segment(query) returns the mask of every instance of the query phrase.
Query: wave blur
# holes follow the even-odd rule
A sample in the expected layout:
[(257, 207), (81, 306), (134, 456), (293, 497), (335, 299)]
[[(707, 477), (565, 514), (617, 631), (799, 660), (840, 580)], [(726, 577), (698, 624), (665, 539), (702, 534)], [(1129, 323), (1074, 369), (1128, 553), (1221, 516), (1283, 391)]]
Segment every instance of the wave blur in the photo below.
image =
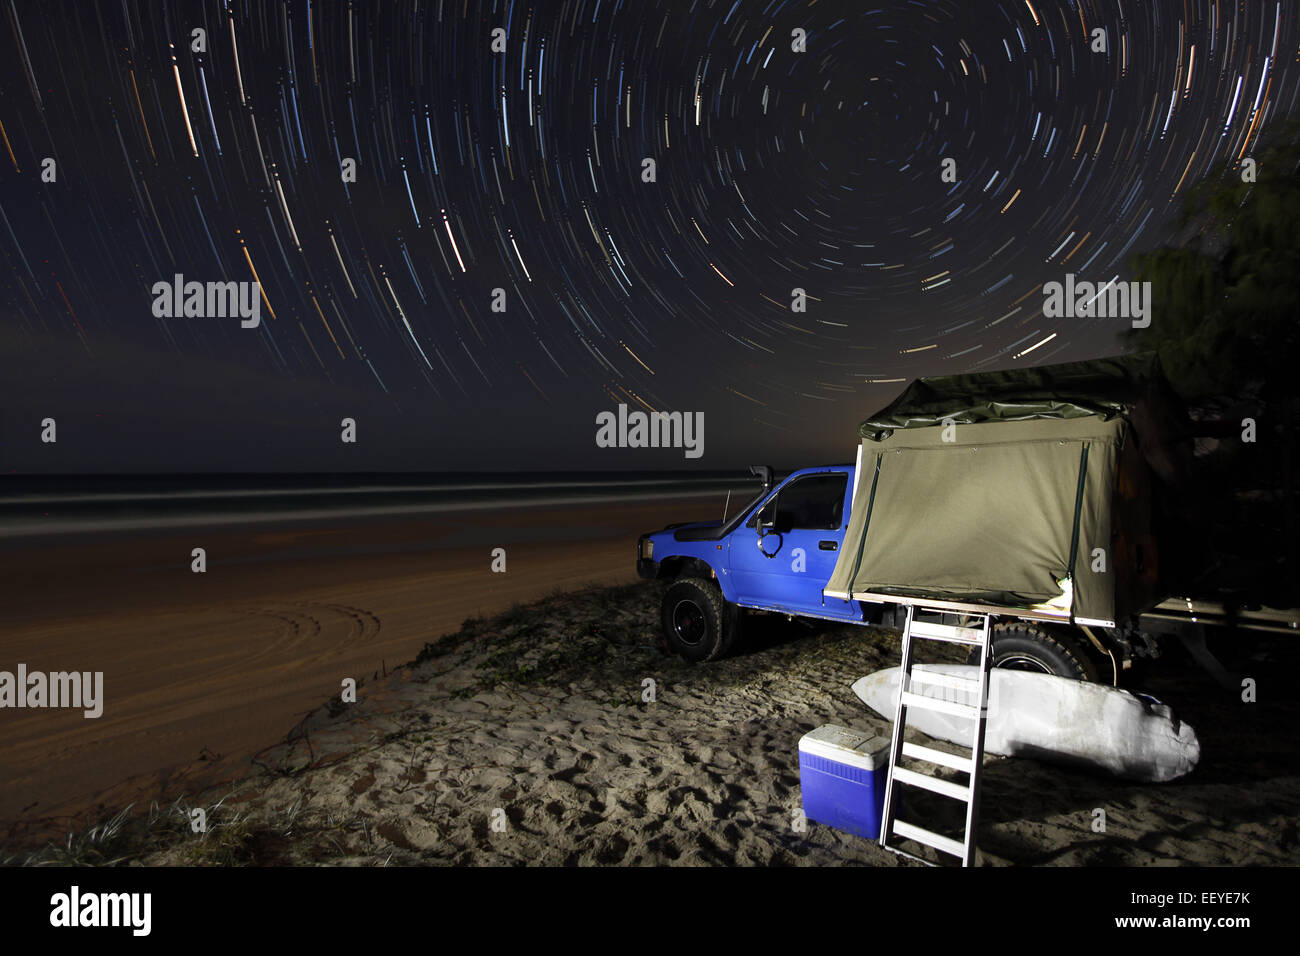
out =
[(747, 500), (758, 488), (757, 481), (738, 473), (596, 473), (590, 472), (498, 473), (279, 475), (10, 476), (0, 479), (0, 536), (4, 538), (332, 520), (654, 500), (665, 498), (723, 498), (730, 491), (732, 504)]

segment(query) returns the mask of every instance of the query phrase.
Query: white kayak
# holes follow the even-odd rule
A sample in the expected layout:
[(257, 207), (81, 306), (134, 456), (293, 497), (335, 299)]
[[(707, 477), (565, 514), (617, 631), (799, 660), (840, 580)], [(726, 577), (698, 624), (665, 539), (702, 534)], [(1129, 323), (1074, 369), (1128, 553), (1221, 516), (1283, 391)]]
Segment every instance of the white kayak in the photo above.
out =
[[(995, 668), (992, 672), (984, 752), (1006, 756), (1024, 756), (1102, 770), (1123, 778), (1147, 782), (1162, 782), (1178, 778), (1195, 768), (1201, 750), (1193, 727), (1178, 720), (1167, 705), (1126, 690), (1039, 673)], [(969, 747), (973, 740), (973, 720), (916, 706), (908, 709), (907, 725), (930, 736)], [(855, 694), (872, 709), (891, 721), (895, 718), (900, 667), (893, 667), (862, 677), (851, 686)], [(972, 665), (915, 665), (912, 692), (972, 705), (976, 696), (914, 679), (919, 670), (978, 681), (978, 669)]]

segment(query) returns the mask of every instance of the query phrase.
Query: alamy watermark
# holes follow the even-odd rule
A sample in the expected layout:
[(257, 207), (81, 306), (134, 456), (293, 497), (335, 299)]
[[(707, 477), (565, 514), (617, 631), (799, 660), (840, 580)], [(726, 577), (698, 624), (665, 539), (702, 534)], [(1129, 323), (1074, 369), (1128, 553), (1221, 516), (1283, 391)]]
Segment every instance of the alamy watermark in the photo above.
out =
[(1151, 296), (1151, 282), (1118, 282), (1114, 280), (1099, 284), (1087, 281), (1076, 282), (1074, 273), (1066, 273), (1065, 282), (1048, 282), (1043, 285), (1044, 298), (1043, 315), (1049, 318), (1131, 318), (1133, 328), (1147, 328), (1150, 324)]
[(617, 413), (605, 410), (596, 415), (596, 445), (601, 448), (685, 448), (685, 458), (698, 460), (704, 453), (704, 412), (629, 412), (626, 404), (619, 404)]
[(240, 317), (242, 328), (256, 328), (260, 323), (261, 292), (259, 283), (245, 281), (211, 282), (185, 281), (183, 274), (175, 274), (173, 281), (160, 280), (152, 286), (154, 316), (160, 318), (177, 318), (184, 317), (213, 318)]
[(131, 928), (133, 936), (149, 936), (151, 931), (152, 894), (148, 892), (82, 892), (78, 885), (72, 885), (67, 893), (56, 893), (51, 896), (50, 926), (58, 928), (101, 927)]
[(66, 708), (83, 709), (85, 719), (97, 719), (103, 714), (103, 672), (56, 672), (28, 671), (25, 663), (18, 663), (16, 672), (0, 671), (0, 708)]

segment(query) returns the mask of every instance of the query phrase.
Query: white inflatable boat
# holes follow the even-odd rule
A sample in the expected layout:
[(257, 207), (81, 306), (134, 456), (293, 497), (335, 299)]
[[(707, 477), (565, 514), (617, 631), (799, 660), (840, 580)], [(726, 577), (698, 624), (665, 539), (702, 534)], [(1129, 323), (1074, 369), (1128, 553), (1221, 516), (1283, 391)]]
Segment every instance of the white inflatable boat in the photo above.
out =
[[(1165, 782), (1179, 777), (1195, 768), (1201, 749), (1193, 728), (1177, 719), (1167, 705), (1122, 689), (1032, 672), (995, 668), (991, 672), (985, 752), (1006, 756), (1022, 756), (1104, 770), (1121, 778), (1149, 782)], [(908, 710), (907, 725), (927, 735), (969, 747), (973, 738), (973, 721), (914, 706)], [(863, 677), (852, 685), (853, 692), (872, 709), (891, 721), (895, 718), (900, 667), (892, 667)], [(924, 665), (924, 670), (978, 681), (978, 668), (967, 665)], [(912, 690), (927, 697), (940, 693), (973, 705), (959, 693), (917, 681)]]

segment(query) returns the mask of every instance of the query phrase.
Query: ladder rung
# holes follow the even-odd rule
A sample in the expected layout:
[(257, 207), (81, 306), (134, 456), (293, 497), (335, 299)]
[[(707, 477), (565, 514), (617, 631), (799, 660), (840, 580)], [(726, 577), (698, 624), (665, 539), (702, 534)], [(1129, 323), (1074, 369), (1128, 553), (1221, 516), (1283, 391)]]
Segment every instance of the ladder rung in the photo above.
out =
[(929, 790), (940, 795), (964, 802), (970, 802), (970, 790), (967, 786), (956, 784), (950, 781), (898, 767), (894, 771), (894, 777), (896, 781)]
[(981, 646), (983, 642), (983, 630), (912, 620), (910, 627), (911, 636), (921, 638), (975, 646)]
[(896, 835), (906, 839), (910, 839), (954, 856), (965, 859), (966, 849), (961, 842), (896, 819), (893, 823), (893, 830)]
[(977, 697), (981, 686), (979, 681), (932, 671), (921, 665), (915, 665), (911, 675), (912, 681), (966, 691)]
[(902, 749), (903, 756), (926, 761), (970, 774), (973, 772), (974, 763), (973, 759), (951, 754), (921, 745), (904, 742)]
[(973, 720), (978, 720), (980, 716), (980, 708), (971, 705), (960, 703), (939, 698), (926, 696), (908, 692), (903, 692), (901, 696), (904, 706), (931, 710)]

